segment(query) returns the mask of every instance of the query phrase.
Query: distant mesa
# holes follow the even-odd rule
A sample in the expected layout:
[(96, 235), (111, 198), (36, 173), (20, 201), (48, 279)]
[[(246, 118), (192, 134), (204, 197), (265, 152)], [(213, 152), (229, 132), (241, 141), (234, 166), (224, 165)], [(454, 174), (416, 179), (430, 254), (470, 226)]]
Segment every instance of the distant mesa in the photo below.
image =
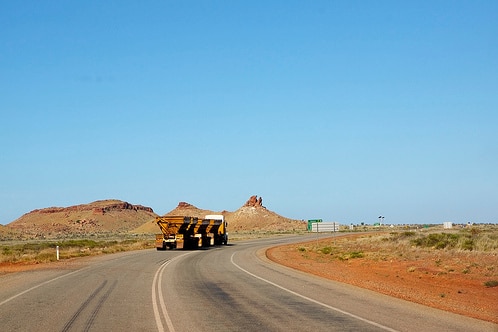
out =
[(88, 204), (84, 204), (67, 207), (52, 207), (41, 209), (37, 209), (25, 214), (6, 226), (10, 232), (9, 237), (14, 239), (47, 238), (62, 238), (72, 236), (84, 236), (102, 234), (114, 234), (127, 232), (138, 227), (144, 223), (154, 219), (158, 215), (154, 213), (152, 208), (141, 205), (131, 204), (127, 202), (118, 200), (100, 200)]
[[(0, 228), (0, 239), (32, 239), (77, 237), (104, 234), (141, 233), (156, 233), (160, 230), (154, 220), (158, 215), (149, 207), (118, 200), (101, 200), (90, 203), (66, 207), (52, 207), (34, 210), (25, 214), (11, 223)], [(281, 216), (263, 206), (263, 198), (253, 194), (240, 208), (233, 212), (225, 210), (217, 211), (202, 209), (181, 200), (177, 207), (164, 215), (189, 216), (200, 218), (210, 214), (223, 214), (229, 225), (229, 232), (246, 232), (259, 231), (282, 232), (298, 230), (306, 230), (306, 223)]]
[(97, 214), (103, 214), (110, 211), (131, 210), (137, 211), (139, 210), (154, 213), (152, 208), (139, 205), (134, 205), (127, 202), (116, 200), (100, 200), (92, 203), (73, 206), (67, 207), (52, 207), (34, 210), (29, 213), (48, 213), (46, 214), (65, 212), (90, 211), (90, 210)]

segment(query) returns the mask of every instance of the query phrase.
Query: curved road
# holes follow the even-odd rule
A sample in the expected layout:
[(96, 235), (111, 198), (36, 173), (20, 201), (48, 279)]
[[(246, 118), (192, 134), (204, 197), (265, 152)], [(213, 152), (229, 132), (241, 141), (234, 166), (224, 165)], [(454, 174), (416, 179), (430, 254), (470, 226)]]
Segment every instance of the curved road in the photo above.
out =
[(77, 266), (58, 262), (56, 268), (8, 274), (0, 277), (0, 331), (177, 331), (425, 331), (498, 331), (498, 325), (444, 312), (309, 275), (283, 267), (268, 261), (264, 256), (264, 249), (277, 244), (309, 240), (309, 236), (242, 241), (226, 246), (194, 251), (167, 251), (145, 250), (97, 257), (80, 261)]

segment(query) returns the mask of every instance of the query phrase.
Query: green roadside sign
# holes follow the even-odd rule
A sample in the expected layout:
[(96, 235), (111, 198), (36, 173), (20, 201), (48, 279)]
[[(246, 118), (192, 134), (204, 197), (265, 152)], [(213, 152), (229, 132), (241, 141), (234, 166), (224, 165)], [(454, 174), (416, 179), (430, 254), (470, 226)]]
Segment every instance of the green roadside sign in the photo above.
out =
[(312, 227), (312, 223), (318, 223), (322, 222), (322, 219), (310, 219), (312, 220), (308, 220), (308, 231), (311, 231)]

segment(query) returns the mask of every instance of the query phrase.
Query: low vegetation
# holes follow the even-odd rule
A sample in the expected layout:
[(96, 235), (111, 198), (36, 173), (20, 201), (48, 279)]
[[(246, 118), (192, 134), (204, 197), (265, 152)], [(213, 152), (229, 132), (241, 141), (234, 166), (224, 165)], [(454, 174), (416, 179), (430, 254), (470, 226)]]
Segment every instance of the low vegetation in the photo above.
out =
[(475, 227), (458, 230), (434, 230), (422, 232), (410, 231), (402, 231), (386, 233), (378, 233), (364, 234), (358, 237), (353, 241), (350, 239), (344, 240), (331, 238), (329, 242), (321, 242), (315, 246), (312, 242), (306, 246), (301, 246), (297, 249), (301, 252), (312, 252), (343, 260), (365, 257), (367, 255), (371, 258), (383, 259), (387, 256), (395, 255), (400, 257), (405, 256), (416, 256), (418, 250), (436, 250), (467, 252), (498, 252), (498, 227), (488, 226), (490, 227)]
[[(0, 263), (14, 264), (43, 263), (51, 262), (57, 260), (56, 248), (59, 247), (59, 259), (62, 260), (72, 258), (114, 253), (118, 252), (145, 249), (155, 248), (155, 236), (150, 234), (138, 235), (106, 235), (98, 236), (92, 233), (91, 238), (68, 238), (53, 240), (35, 240), (13, 241), (0, 241)], [(230, 237), (231, 241), (238, 240), (285, 235), (294, 234), (300, 234), (303, 232), (285, 232), (254, 231), (250, 232), (233, 232)]]
[(489, 288), (490, 287), (498, 287), (498, 280), (492, 280), (484, 282), (484, 285)]
[(0, 244), (0, 263), (43, 263), (57, 260), (57, 246), (59, 249), (59, 259), (64, 259), (125, 251), (152, 248), (154, 247), (154, 240), (150, 238), (135, 238), (105, 239), (98, 240), (88, 239), (74, 239), (54, 241), (36, 241), (13, 243), (6, 243)]
[(315, 274), (324, 278), (353, 285), (391, 296), (472, 317), (498, 323), (496, 312), (496, 297), (498, 289), (498, 225), (486, 224), (444, 229), (441, 224), (427, 227), (379, 227), (362, 232), (354, 230), (348, 234), (313, 234), (313, 239), (301, 243), (278, 246), (267, 251), (267, 257), (271, 260), (301, 271)]
[(496, 250), (498, 250), (498, 230), (493, 228), (483, 228), (473, 227), (469, 229), (465, 229), (455, 232), (420, 233), (412, 232), (391, 233), (389, 237), (383, 239), (386, 241), (404, 242), (417, 247), (437, 249), (447, 249), (486, 252)]
[[(304, 259), (321, 261), (322, 263), (336, 261), (349, 261), (357, 259), (366, 259), (372, 261), (397, 261), (412, 262), (405, 268), (408, 272), (444, 274), (453, 274), (458, 273), (466, 275), (481, 273), (485, 277), (498, 277), (498, 263), (489, 263), (498, 253), (498, 225), (484, 225), (468, 228), (444, 230), (442, 228), (416, 231), (400, 231), (366, 233), (344, 238), (335, 238), (303, 244), (296, 248)], [(485, 287), (497, 287), (495, 279), (486, 282)], [(487, 256), (491, 259), (482, 259)]]

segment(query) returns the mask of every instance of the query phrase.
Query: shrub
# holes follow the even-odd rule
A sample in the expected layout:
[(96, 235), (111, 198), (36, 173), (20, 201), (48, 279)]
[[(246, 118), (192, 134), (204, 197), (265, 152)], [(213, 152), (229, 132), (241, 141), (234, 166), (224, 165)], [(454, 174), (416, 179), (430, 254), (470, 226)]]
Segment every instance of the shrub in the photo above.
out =
[(338, 256), (338, 259), (343, 261), (346, 260), (357, 258), (363, 258), (364, 256), (363, 252), (353, 251), (354, 252), (344, 253), (342, 255)]
[(462, 245), (461, 244), (461, 249), (466, 250), (472, 251), (474, 248), (474, 240), (472, 239), (464, 239)]
[(332, 252), (332, 248), (329, 246), (322, 248), (321, 251), (323, 254), (330, 254)]
[(498, 285), (498, 280), (492, 280), (484, 282), (484, 285), (489, 288), (490, 287), (497, 287)]
[(498, 249), (498, 235), (492, 231), (481, 231), (463, 230), (458, 233), (434, 233), (420, 236), (411, 240), (411, 244), (419, 247), (423, 247), (439, 249), (451, 249), (471, 251), (490, 251)]
[(350, 258), (360, 258), (364, 257), (364, 256), (363, 252), (358, 252), (354, 251), (356, 252), (351, 252), (350, 254)]
[(460, 236), (458, 234), (442, 233), (433, 233), (425, 236), (414, 239), (410, 242), (415, 245), (421, 247), (426, 247), (438, 249), (448, 249), (455, 248), (457, 243)]

